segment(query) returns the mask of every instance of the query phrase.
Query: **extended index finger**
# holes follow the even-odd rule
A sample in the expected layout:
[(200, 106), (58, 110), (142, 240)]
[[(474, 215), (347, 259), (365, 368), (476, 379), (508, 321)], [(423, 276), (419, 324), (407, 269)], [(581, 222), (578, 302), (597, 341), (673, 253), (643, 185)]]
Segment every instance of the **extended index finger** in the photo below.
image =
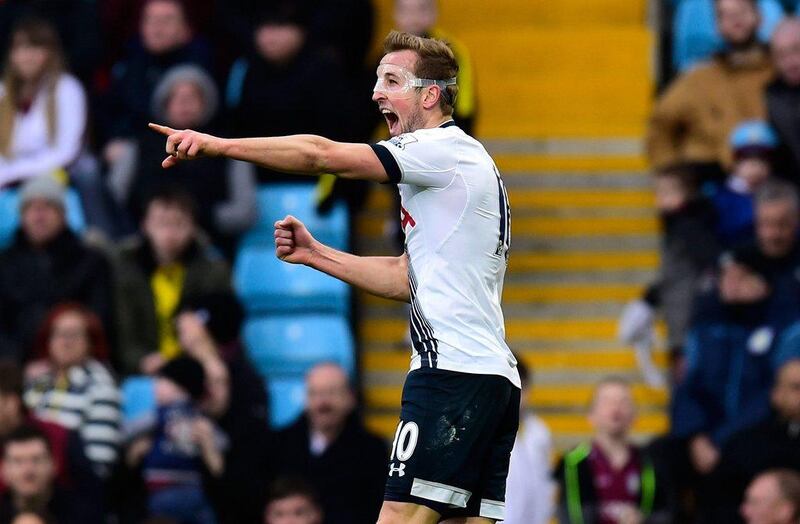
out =
[(153, 123), (149, 123), (148, 126), (152, 129), (166, 136), (170, 136), (178, 131), (167, 126), (162, 125)]

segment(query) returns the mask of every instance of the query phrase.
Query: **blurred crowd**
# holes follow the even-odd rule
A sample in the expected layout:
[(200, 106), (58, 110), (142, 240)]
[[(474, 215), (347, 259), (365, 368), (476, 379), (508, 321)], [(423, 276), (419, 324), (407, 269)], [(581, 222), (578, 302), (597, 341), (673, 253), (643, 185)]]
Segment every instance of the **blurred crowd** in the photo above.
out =
[[(657, 313), (664, 319), (669, 360), (667, 380), (653, 374), (651, 384), (669, 386), (671, 432), (649, 444), (646, 450), (654, 465), (653, 479), (661, 479), (670, 518), (677, 522), (798, 522), (800, 387), (800, 211), (800, 19), (790, 16), (778, 21), (766, 42), (759, 34), (765, 2), (746, 0), (713, 0), (717, 31), (724, 44), (719, 51), (677, 75), (657, 98), (648, 127), (645, 150), (653, 170), (656, 204), (661, 223), (661, 265), (657, 279), (634, 301), (626, 306), (620, 320), (620, 336), (647, 360), (656, 338)], [(647, 522), (661, 522), (656, 510), (660, 493), (657, 487)]]
[[(319, 362), (305, 373), (303, 414), (286, 426), (272, 426), (265, 378), (251, 362), (240, 338), (245, 314), (234, 289), (231, 269), (244, 234), (259, 220), (258, 192), (290, 183), (316, 187), (319, 214), (342, 201), (353, 218), (367, 196), (365, 184), (269, 172), (246, 163), (209, 158), (163, 170), (164, 140), (146, 127), (148, 122), (236, 137), (316, 133), (336, 140), (364, 142), (386, 134), (371, 98), (379, 52), (373, 48), (375, 12), (371, 0), (56, 0), (7, 0), (0, 3), (0, 367), (0, 523), (350, 524), (376, 522), (387, 471), (388, 444), (363, 426), (353, 370), (330, 362)], [(437, 26), (437, 6), (434, 0), (397, 0), (393, 12), (397, 29), (449, 39)], [(453, 40), (461, 65), (462, 94), (455, 110), (460, 124), (469, 131), (476, 113), (469, 54)]]

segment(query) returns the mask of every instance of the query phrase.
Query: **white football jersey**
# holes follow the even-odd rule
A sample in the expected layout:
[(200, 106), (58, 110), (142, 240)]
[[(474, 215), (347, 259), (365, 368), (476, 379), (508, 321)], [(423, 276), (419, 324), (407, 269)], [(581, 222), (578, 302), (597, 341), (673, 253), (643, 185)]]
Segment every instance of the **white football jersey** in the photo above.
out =
[(437, 128), (420, 130), (400, 135), (372, 146), (392, 181), (398, 184), (401, 198), (401, 223), (406, 236), (411, 300), (410, 327), (413, 350), (411, 368), (430, 367), (465, 373), (501, 375), (520, 388), (520, 380), (515, 359), (506, 343), (501, 298), (510, 245), (510, 209), (506, 190), (493, 160), (480, 143), (450, 121)]

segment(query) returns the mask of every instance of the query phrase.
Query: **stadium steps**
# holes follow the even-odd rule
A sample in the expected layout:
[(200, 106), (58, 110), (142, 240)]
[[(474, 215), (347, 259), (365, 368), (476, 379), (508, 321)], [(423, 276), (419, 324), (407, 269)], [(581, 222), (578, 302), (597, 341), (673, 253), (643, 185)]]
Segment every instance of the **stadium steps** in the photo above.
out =
[[(557, 0), (503, 0), (488, 3), (483, 0), (440, 0), (440, 26), (464, 44), (472, 55), (481, 117), (478, 122), (477, 134), (483, 137), (524, 138), (624, 137), (642, 135), (652, 96), (652, 58), (653, 36), (646, 26), (647, 4), (646, 0)], [(391, 27), (391, 0), (376, 0), (378, 10), (376, 44)]]
[[(552, 430), (557, 448), (563, 449), (589, 436), (585, 410), (593, 384), (607, 373), (628, 377), (632, 382), (641, 413), (634, 431), (642, 437), (667, 430), (666, 392), (642, 385), (633, 352), (616, 341), (616, 320), (624, 303), (635, 297), (653, 279), (657, 266), (658, 227), (641, 142), (653, 92), (653, 35), (646, 25), (646, 0), (558, 0), (440, 0), (440, 26), (470, 49), (474, 64), (479, 112), (476, 134), (493, 155), (507, 185), (512, 209), (512, 249), (503, 296), (508, 342), (535, 371), (535, 384), (530, 401)], [(401, 387), (408, 367), (407, 314), (404, 305), (362, 295), (360, 334), (368, 425), (390, 439), (396, 427)], [(385, 254), (397, 251), (385, 235), (387, 220), (396, 222), (387, 188), (374, 189), (365, 210), (357, 222), (360, 254)], [(377, 0), (377, 42), (391, 27), (391, 0)], [(657, 366), (666, 366), (665, 354), (656, 353)]]
[[(502, 157), (517, 170), (505, 168), (504, 174), (512, 207), (512, 249), (504, 294), (504, 305), (508, 342), (535, 371), (535, 385), (529, 401), (552, 429), (558, 447), (564, 449), (587, 437), (589, 429), (584, 412), (594, 383), (606, 374), (622, 375), (632, 380), (641, 415), (635, 429), (641, 437), (666, 430), (667, 392), (642, 385), (633, 352), (616, 341), (616, 319), (624, 303), (638, 296), (657, 270), (657, 227), (649, 182), (634, 144), (628, 157), (619, 156), (612, 141), (605, 158), (599, 150), (591, 155), (605, 160), (608, 171), (586, 170), (576, 151), (560, 158), (570, 158), (570, 163), (558, 159), (567, 144), (514, 141), (494, 140), (486, 141), (495, 156)], [(409, 362), (406, 310), (402, 304), (361, 294), (362, 312), (360, 335), (364, 350), (361, 363), (364, 378), (368, 425), (389, 437), (395, 428), (401, 388)], [(383, 236), (386, 220), (393, 220), (389, 191), (381, 188), (374, 190), (357, 225), (364, 255), (392, 252), (392, 244)], [(656, 353), (656, 365), (666, 366), (666, 355)], [(625, 159), (613, 165), (608, 157)]]

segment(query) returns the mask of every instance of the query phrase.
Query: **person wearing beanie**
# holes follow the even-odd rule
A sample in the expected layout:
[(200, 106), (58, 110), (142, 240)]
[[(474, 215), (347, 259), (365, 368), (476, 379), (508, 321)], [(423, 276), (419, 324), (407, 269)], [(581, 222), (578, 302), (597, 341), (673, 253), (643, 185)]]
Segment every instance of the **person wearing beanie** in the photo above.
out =
[[(197, 223), (226, 254), (233, 254), (236, 237), (252, 225), (257, 217), (255, 171), (243, 167), (242, 163), (220, 159), (210, 159), (166, 173), (160, 168), (164, 147), (159, 136), (143, 126), (130, 142), (131, 151), (117, 162), (112, 163), (109, 174), (109, 186), (116, 202), (126, 213), (131, 224), (137, 223), (143, 216), (148, 196), (164, 186), (177, 186), (189, 192), (197, 203)], [(177, 128), (196, 128), (212, 133), (216, 128), (216, 117), (220, 103), (220, 97), (213, 79), (203, 68), (192, 64), (180, 64), (167, 70), (155, 89), (150, 102), (150, 116), (158, 121), (164, 121)]]
[(105, 327), (109, 329), (111, 316), (110, 269), (108, 262), (100, 252), (87, 246), (67, 226), (65, 214), (65, 191), (63, 186), (51, 175), (42, 175), (28, 180), (20, 188), (20, 225), (10, 246), (0, 253), (0, 356), (8, 356), (20, 361), (28, 358), (38, 329), (48, 310), (57, 303), (68, 301), (80, 303), (99, 315)]
[(204, 489), (205, 480), (221, 476), (225, 468), (223, 452), (226, 446), (225, 439), (210, 420), (201, 414), (199, 406), (206, 392), (204, 366), (191, 357), (180, 356), (162, 366), (156, 375), (155, 392), (157, 408), (155, 418), (149, 427), (139, 429), (129, 448), (127, 462), (130, 467), (141, 465), (142, 476), (147, 492), (147, 516), (171, 518), (187, 524), (215, 524), (217, 519)]
[(770, 125), (760, 120), (744, 121), (735, 128), (730, 137), (730, 144), (734, 160), (732, 169), (725, 183), (714, 191), (712, 198), (718, 217), (718, 228), (717, 233), (724, 247), (730, 248), (752, 241), (754, 237), (754, 209), (753, 196), (773, 174), (772, 169), (772, 159), (778, 144), (777, 135)]

